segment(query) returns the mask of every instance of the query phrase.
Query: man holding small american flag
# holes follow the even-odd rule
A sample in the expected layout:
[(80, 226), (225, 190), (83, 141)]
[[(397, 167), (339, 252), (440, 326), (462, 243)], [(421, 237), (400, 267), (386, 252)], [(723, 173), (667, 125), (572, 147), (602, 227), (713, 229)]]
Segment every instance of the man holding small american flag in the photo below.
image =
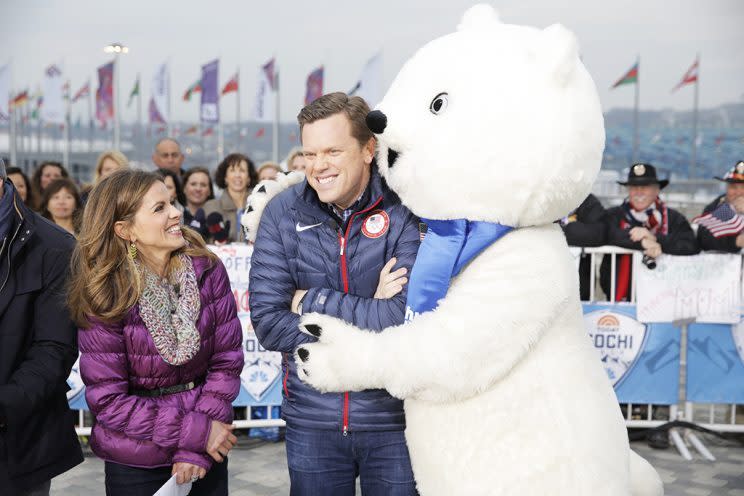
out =
[(703, 214), (693, 219), (693, 223), (698, 225), (698, 239), (702, 249), (708, 251), (718, 251), (734, 253), (739, 253), (744, 245), (744, 161), (740, 161), (723, 177), (716, 177), (716, 179), (727, 183), (726, 193), (720, 196), (704, 209)]

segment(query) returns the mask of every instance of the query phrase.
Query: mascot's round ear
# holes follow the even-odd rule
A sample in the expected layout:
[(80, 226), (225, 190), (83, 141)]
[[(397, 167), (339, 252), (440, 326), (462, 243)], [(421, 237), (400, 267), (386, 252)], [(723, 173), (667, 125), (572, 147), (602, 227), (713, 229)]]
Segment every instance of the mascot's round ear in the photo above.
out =
[(488, 30), (493, 29), (496, 24), (500, 24), (498, 14), (492, 6), (487, 4), (476, 4), (468, 9), (464, 14), (457, 28), (458, 31), (473, 30)]
[(561, 24), (554, 24), (541, 31), (534, 47), (534, 55), (544, 69), (546, 74), (562, 87), (569, 82), (577, 67), (578, 57), (578, 42), (574, 34)]

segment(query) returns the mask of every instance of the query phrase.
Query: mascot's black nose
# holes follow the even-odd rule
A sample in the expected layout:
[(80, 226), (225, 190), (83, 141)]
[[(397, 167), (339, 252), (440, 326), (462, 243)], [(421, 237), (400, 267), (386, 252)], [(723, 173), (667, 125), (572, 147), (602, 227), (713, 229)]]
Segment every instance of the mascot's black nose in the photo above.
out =
[(366, 123), (369, 129), (375, 134), (379, 134), (383, 133), (386, 127), (387, 122), (387, 118), (385, 114), (379, 110), (375, 110), (368, 113), (366, 117)]

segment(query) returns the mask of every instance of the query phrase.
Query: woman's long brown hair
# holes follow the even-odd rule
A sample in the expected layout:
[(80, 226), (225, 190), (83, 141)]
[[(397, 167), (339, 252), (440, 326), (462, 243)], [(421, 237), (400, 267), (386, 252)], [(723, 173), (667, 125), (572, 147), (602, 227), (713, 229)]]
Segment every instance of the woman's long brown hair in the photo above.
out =
[[(120, 170), (107, 177), (94, 187), (89, 196), (83, 216), (82, 226), (71, 262), (72, 275), (68, 293), (68, 302), (73, 319), (80, 327), (89, 327), (91, 317), (106, 323), (118, 322), (137, 303), (142, 292), (142, 281), (135, 263), (128, 254), (128, 243), (115, 234), (114, 226), (117, 221), (132, 222), (142, 203), (144, 197), (154, 183), (163, 179), (158, 175), (139, 170)], [(171, 260), (182, 252), (193, 257), (205, 256), (214, 261), (218, 258), (207, 249), (200, 235), (186, 227), (182, 227), (183, 235), (187, 242), (186, 246), (173, 252)], [(173, 269), (176, 264), (169, 264), (169, 269)]]

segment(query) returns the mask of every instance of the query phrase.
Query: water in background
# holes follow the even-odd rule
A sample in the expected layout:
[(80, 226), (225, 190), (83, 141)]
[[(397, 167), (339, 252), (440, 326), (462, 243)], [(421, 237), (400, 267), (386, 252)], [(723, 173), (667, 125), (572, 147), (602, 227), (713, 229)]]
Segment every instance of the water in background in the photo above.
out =
[[(639, 134), (639, 161), (650, 163), (656, 166), (662, 176), (674, 179), (688, 178), (691, 152), (691, 130), (682, 128), (651, 128), (642, 130)], [(692, 179), (709, 179), (723, 174), (739, 160), (744, 160), (744, 128), (724, 128), (717, 127), (699, 129), (697, 140), (696, 165)], [(631, 126), (616, 126), (606, 128), (607, 136), (602, 169), (622, 171), (627, 169), (632, 163), (633, 131)]]

